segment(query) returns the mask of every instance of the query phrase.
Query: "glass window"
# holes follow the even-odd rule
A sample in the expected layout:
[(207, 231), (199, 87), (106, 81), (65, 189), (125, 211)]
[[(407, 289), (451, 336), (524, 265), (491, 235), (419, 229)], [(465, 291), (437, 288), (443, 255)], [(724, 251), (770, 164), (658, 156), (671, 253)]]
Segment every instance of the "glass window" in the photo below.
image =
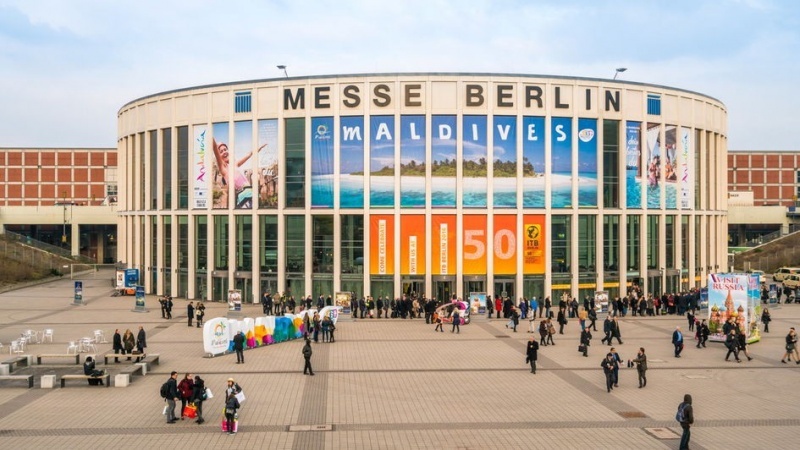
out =
[[(260, 270), (262, 274), (267, 273), (273, 273), (277, 274), (278, 268), (278, 231), (277, 216), (268, 215), (266, 216), (259, 216), (260, 220), (261, 245), (260, 258)], [(275, 289), (270, 292), (276, 292)]]
[(619, 208), (619, 121), (613, 120), (603, 120), (603, 133), (604, 137), (603, 150), (603, 206), (607, 208)]
[(163, 219), (163, 261), (164, 283), (164, 287), (163, 294), (171, 294), (172, 257), (171, 245), (172, 241), (171, 216), (164, 216)]
[(196, 216), (195, 219), (195, 268), (197, 272), (205, 274), (208, 267), (207, 255), (208, 255), (208, 216)]
[(626, 229), (627, 233), (627, 245), (626, 252), (628, 271), (636, 272), (639, 271), (640, 253), (641, 240), (640, 235), (640, 224), (641, 216), (637, 215), (629, 215), (627, 219)]
[(341, 274), (359, 274), (363, 273), (364, 234), (364, 215), (341, 215)]
[(145, 201), (145, 183), (137, 183), (136, 180), (137, 176), (143, 178), (145, 171), (145, 137), (144, 133), (138, 133), (138, 140), (139, 146), (137, 154), (138, 164), (139, 165), (137, 174), (131, 177), (133, 185), (138, 193), (138, 202), (136, 206), (137, 209), (145, 209), (146, 202)]
[(541, 309), (543, 309), (544, 291), (544, 285), (545, 279), (544, 275), (525, 275), (523, 278), (523, 290), (522, 294), (525, 298), (530, 300), (532, 297), (536, 297)]
[(329, 296), (332, 298), (334, 294), (333, 289), (333, 281), (332, 276), (326, 276), (315, 276), (312, 280), (312, 296), (315, 305), (317, 300), (320, 295), (326, 298)]
[(157, 194), (158, 190), (158, 163), (157, 159), (158, 151), (158, 144), (157, 131), (152, 129), (149, 133), (150, 159), (149, 157), (150, 167), (149, 179), (150, 183), (150, 210), (157, 210), (157, 202), (158, 198)]
[(229, 247), (228, 243), (229, 229), (229, 220), (228, 216), (219, 216), (214, 216), (214, 256), (215, 262), (214, 266), (215, 270), (228, 270), (228, 253)]
[(178, 216), (178, 252), (177, 259), (179, 276), (178, 277), (178, 295), (184, 297), (188, 298), (188, 235), (188, 216)]
[(172, 191), (172, 132), (171, 128), (162, 129), (162, 150), (163, 156), (162, 179), (162, 186), (163, 200), (162, 209), (172, 209), (171, 195)]
[(188, 137), (188, 126), (182, 126), (177, 128), (177, 156), (178, 198), (178, 209), (184, 210), (188, 208), (189, 163), (188, 158), (189, 153), (188, 148), (189, 144)]
[(152, 293), (159, 293), (157, 280), (158, 266), (157, 252), (159, 239), (158, 234), (158, 217), (154, 216), (150, 216), (151, 236), (151, 251), (149, 264), (151, 273)]
[(236, 216), (236, 271), (252, 271), (252, 216), (249, 215), (245, 216)]
[(688, 238), (689, 230), (689, 216), (681, 216), (681, 266), (683, 270), (689, 269), (689, 236)]
[(701, 264), (701, 238), (701, 216), (695, 216), (694, 225), (695, 230), (694, 241), (695, 256), (694, 258), (695, 266), (698, 271), (702, 271), (703, 268)]
[(570, 247), (571, 239), (571, 216), (565, 215), (554, 215), (552, 218), (552, 259), (551, 261), (553, 273), (569, 273), (571, 263), (570, 259), (571, 251)]
[(312, 271), (315, 273), (333, 273), (333, 261), (334, 257), (333, 253), (333, 216), (328, 215), (326, 216), (313, 216), (312, 223), (313, 240), (312, 243)]
[[(306, 251), (305, 240), (305, 217), (298, 215), (285, 216), (285, 232), (286, 236), (285, 245), (286, 259), (285, 264), (287, 273), (303, 274), (305, 271), (305, 255)], [(296, 295), (303, 295), (304, 291), (298, 291)]]
[(619, 215), (606, 215), (603, 219), (603, 257), (604, 271), (608, 273), (619, 273), (619, 267)]
[(659, 217), (651, 215), (647, 217), (647, 269), (659, 269), (659, 252), (660, 248)]
[(592, 215), (580, 215), (578, 218), (578, 231), (579, 235), (578, 240), (578, 259), (579, 272), (590, 274), (596, 272), (596, 251), (597, 247), (596, 238), (596, 216)]
[(285, 123), (286, 135), (285, 152), (286, 170), (285, 185), (286, 207), (299, 207), (301, 208), (305, 206), (305, 119), (301, 118), (295, 118), (293, 119), (286, 119)]
[(675, 222), (676, 216), (672, 215), (667, 215), (665, 218), (665, 249), (666, 253), (665, 258), (665, 267), (670, 269), (675, 268), (675, 253), (676, 249), (675, 242)]
[(371, 296), (375, 298), (379, 297), (390, 298), (390, 299), (394, 297), (393, 285), (394, 285), (393, 279), (391, 277), (379, 276), (373, 276), (371, 280)]

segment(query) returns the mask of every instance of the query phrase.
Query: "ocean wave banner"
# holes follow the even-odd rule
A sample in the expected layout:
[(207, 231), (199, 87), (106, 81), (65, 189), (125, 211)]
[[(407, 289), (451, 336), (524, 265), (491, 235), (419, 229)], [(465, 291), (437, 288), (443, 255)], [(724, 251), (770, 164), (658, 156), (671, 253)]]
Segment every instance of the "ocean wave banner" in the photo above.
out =
[(517, 208), (517, 116), (493, 116), (493, 142), (492, 146), (493, 154), (493, 206), (497, 208)]
[(552, 172), (551, 181), (551, 208), (572, 208), (572, 119), (564, 117), (553, 117), (551, 120), (551, 168)]
[(545, 208), (545, 147), (547, 136), (544, 117), (524, 116), (522, 124), (522, 138), (523, 172), (522, 176), (523, 190), (523, 208)]
[(597, 164), (598, 158), (597, 119), (578, 118), (578, 207), (597, 207), (598, 203), (598, 168)]
[(431, 166), (431, 206), (435, 208), (456, 208), (457, 136), (457, 120), (455, 115), (440, 116), (432, 115), (431, 146), (432, 157)]
[(334, 164), (333, 117), (312, 117), (311, 122), (311, 208), (334, 208)]
[(364, 121), (363, 116), (340, 117), (340, 125), (341, 131), (339, 135), (340, 161), (340, 191), (339, 204), (341, 208), (364, 208)]
[(400, 144), (400, 205), (404, 208), (420, 208), (425, 207), (426, 181), (426, 143), (427, 137), (425, 119), (425, 115), (415, 115), (409, 116), (403, 115), (401, 119)]

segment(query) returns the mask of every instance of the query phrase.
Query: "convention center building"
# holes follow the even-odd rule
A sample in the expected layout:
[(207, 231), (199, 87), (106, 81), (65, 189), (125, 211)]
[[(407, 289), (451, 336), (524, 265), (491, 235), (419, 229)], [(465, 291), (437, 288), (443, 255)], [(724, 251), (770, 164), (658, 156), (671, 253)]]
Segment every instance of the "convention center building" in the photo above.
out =
[(184, 88), (143, 97), (125, 104), (118, 112), (118, 257), (128, 267), (141, 269), (146, 293), (225, 301), (230, 290), (240, 290), (243, 300), (257, 302), (264, 292), (315, 298), (345, 292), (384, 298), (415, 294), (441, 299), (481, 292), (512, 297), (559, 298), (565, 291), (582, 298), (604, 290), (613, 298), (635, 284), (645, 292), (674, 292), (704, 285), (707, 274), (727, 271), (727, 109), (722, 102), (706, 95), (677, 88), (615, 80), (557, 76), (455, 73), (416, 73), (285, 77)]

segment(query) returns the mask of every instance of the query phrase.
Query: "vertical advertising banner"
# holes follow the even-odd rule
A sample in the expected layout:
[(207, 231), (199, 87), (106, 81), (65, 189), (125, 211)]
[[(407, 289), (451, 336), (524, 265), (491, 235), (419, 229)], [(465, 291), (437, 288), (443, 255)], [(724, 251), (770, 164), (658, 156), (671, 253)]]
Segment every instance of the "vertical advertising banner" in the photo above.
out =
[(229, 183), (226, 177), (228, 173), (228, 163), (231, 156), (228, 144), (230, 137), (229, 123), (225, 122), (212, 124), (212, 132), (213, 136), (212, 141), (213, 158), (212, 169), (212, 209), (228, 209), (228, 189)]
[(626, 146), (626, 208), (642, 208), (642, 201), (641, 197), (642, 187), (641, 141), (641, 123), (628, 121), (626, 124), (625, 132)]
[(253, 203), (253, 190), (252, 186), (253, 174), (253, 161), (251, 160), (253, 153), (253, 145), (252, 138), (253, 134), (252, 121), (240, 121), (234, 123), (235, 163), (235, 167), (232, 173), (229, 168), (229, 173), (234, 179), (234, 194), (236, 199), (234, 204), (236, 209), (252, 209)]
[(468, 275), (485, 275), (487, 272), (487, 257), (486, 253), (487, 243), (487, 215), (464, 215), (462, 218), (463, 222), (462, 253), (463, 274)]
[(657, 209), (661, 207), (661, 193), (660, 189), (661, 179), (661, 141), (660, 132), (661, 128), (659, 124), (647, 123), (647, 208), (653, 209)]
[(578, 207), (597, 207), (598, 203), (598, 169), (597, 165), (598, 157), (597, 119), (579, 118), (578, 121)]
[(551, 208), (570, 208), (572, 205), (572, 118), (554, 117), (551, 120), (551, 156), (552, 160), (551, 203)]
[(494, 215), (493, 224), (494, 228), (493, 251), (494, 249), (493, 262), (493, 273), (497, 275), (515, 275), (517, 272), (517, 232), (516, 215)]
[(333, 208), (334, 204), (333, 192), (334, 184), (333, 131), (333, 117), (313, 117), (311, 121), (311, 169), (312, 173), (311, 188), (311, 208)]
[(545, 274), (546, 252), (546, 238), (545, 215), (524, 215), (523, 220), (523, 273), (526, 275)]
[(494, 116), (493, 123), (493, 204), (495, 208), (515, 208), (517, 203), (517, 123), (516, 116)]
[(487, 138), (487, 116), (472, 116), (464, 115), (463, 120), (462, 153), (463, 158), (462, 165), (463, 207), (487, 207), (487, 173), (488, 168), (487, 159), (488, 155)]
[(278, 168), (278, 123), (277, 119), (265, 119), (258, 121), (257, 128), (258, 150), (257, 154), (258, 172), (258, 184), (259, 188), (258, 201), (258, 207), (264, 209), (276, 209), (278, 205), (278, 179), (279, 175)]
[(374, 215), (370, 217), (370, 273), (373, 275), (394, 275), (394, 215)]
[(432, 275), (455, 275), (457, 262), (456, 259), (456, 215), (431, 215), (432, 228), (430, 233), (431, 239), (432, 266), (431, 271)]
[(454, 208), (456, 204), (456, 176), (457, 170), (456, 166), (457, 156), (457, 127), (456, 116), (433, 116), (432, 117), (432, 135), (431, 148), (432, 152), (431, 171), (431, 207)]
[(208, 209), (208, 180), (209, 178), (206, 160), (206, 154), (208, 142), (207, 139), (207, 127), (204, 125), (197, 125), (193, 127), (194, 138), (193, 157), (193, 176), (192, 180), (193, 209)]
[(677, 209), (677, 175), (678, 169), (677, 128), (673, 125), (666, 125), (665, 130), (664, 161), (665, 199), (665, 207), (668, 209)]
[(412, 116), (401, 116), (400, 157), (400, 199), (401, 207), (420, 208), (425, 206), (426, 180), (426, 127), (424, 115), (416, 115)]
[(545, 145), (546, 139), (545, 118), (525, 116), (523, 120), (522, 140), (523, 164), (523, 208), (545, 208)]
[[(726, 337), (723, 330), (724, 324), (728, 321), (732, 321), (742, 334), (743, 332), (748, 340), (752, 337), (757, 337), (757, 319), (754, 315), (753, 305), (758, 303), (758, 284), (757, 277), (752, 277), (748, 274), (708, 274), (708, 301), (710, 340), (715, 341), (724, 341)], [(755, 302), (751, 302), (751, 297), (755, 297)]]
[(370, 152), (370, 207), (394, 207), (395, 141), (394, 137), (395, 127), (395, 121), (393, 116), (371, 116)]
[(679, 172), (681, 195), (681, 209), (692, 209), (694, 196), (693, 164), (694, 152), (693, 143), (690, 129), (682, 126), (680, 138), (681, 146), (679, 156)]
[(401, 217), (400, 229), (401, 237), (400, 253), (401, 251), (400, 268), (400, 273), (404, 275), (418, 275), (427, 273), (426, 266), (426, 255), (425, 250), (426, 248), (425, 215), (405, 215)]
[(340, 117), (341, 131), (339, 136), (340, 142), (340, 208), (364, 208), (364, 120), (362, 115), (355, 117)]

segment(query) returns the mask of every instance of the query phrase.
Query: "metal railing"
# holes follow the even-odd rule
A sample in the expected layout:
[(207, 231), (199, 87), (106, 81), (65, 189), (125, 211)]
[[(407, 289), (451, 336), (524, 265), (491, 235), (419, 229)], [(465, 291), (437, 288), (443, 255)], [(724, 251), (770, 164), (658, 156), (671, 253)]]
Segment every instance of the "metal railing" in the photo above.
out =
[(34, 239), (34, 238), (6, 230), (3, 235), (6, 240), (19, 243), (42, 251), (78, 262), (92, 264), (96, 262), (94, 259), (83, 255), (72, 255), (70, 250)]

